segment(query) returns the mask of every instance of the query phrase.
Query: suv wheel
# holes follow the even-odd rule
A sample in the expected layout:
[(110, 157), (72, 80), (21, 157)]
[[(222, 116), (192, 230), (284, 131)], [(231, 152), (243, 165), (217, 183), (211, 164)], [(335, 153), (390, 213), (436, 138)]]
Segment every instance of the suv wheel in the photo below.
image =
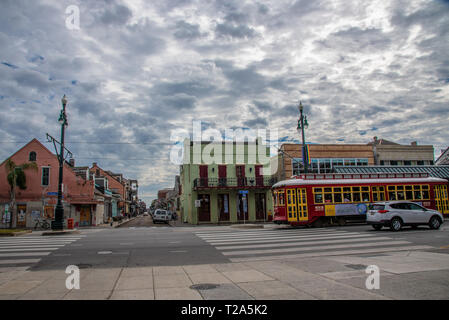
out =
[(392, 231), (398, 231), (402, 229), (402, 223), (401, 219), (397, 218), (393, 218), (391, 221), (390, 228)]
[(382, 229), (382, 225), (376, 224), (378, 225), (372, 225), (373, 228), (377, 231), (381, 230)]
[(435, 216), (434, 216), (430, 219), (429, 223), (429, 227), (432, 229), (439, 229), (441, 224), (439, 218)]

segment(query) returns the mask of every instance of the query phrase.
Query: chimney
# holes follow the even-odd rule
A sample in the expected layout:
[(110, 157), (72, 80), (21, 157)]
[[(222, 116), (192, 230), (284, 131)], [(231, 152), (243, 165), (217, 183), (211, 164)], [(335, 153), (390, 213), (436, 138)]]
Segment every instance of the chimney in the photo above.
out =
[(70, 166), (75, 167), (75, 160), (72, 158), (70, 158), (69, 161)]
[(92, 163), (92, 167), (94, 167), (98, 165), (96, 164), (98, 163), (94, 162)]
[(417, 141), (413, 141), (412, 143), (411, 141), (411, 146), (417, 146)]

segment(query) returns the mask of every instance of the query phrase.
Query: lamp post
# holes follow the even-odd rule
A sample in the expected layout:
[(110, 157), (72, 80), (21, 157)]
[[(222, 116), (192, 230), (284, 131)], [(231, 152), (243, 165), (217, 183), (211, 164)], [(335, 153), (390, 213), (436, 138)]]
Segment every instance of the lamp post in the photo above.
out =
[(62, 108), (58, 122), (61, 124), (61, 135), (60, 152), (58, 156), (59, 164), (59, 170), (58, 193), (58, 198), (56, 207), (55, 212), (55, 219), (52, 223), (52, 230), (63, 230), (63, 226), (64, 210), (62, 202), (62, 193), (63, 173), (64, 151), (64, 140), (65, 128), (68, 124), (65, 110), (67, 103), (67, 99), (65, 95), (64, 95), (61, 101), (62, 103)]
[(306, 161), (305, 152), (305, 134), (304, 129), (309, 127), (308, 126), (307, 118), (308, 117), (303, 115), (303, 107), (301, 101), (300, 102), (298, 108), (300, 113), (300, 117), (298, 120), (298, 128), (297, 126), (298, 133), (301, 129), (302, 137), (302, 155), (304, 167), (304, 173), (308, 174), (308, 161)]

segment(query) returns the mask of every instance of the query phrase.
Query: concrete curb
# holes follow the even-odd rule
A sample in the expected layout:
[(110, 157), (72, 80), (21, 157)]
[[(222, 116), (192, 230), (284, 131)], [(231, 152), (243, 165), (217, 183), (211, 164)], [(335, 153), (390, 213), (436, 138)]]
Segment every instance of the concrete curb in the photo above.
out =
[(4, 233), (0, 233), (0, 237), (17, 236), (19, 236), (33, 232), (30, 230), (25, 230), (23, 231), (7, 233), (3, 234)]
[(264, 228), (264, 225), (260, 224), (240, 224), (236, 225), (231, 225), (231, 228), (246, 229), (255, 229)]
[(116, 222), (116, 223), (115, 225), (113, 221), (113, 226), (111, 227), (116, 228), (124, 224), (134, 220), (135, 219), (137, 218), (135, 217), (133, 217), (125, 221)]
[(41, 235), (44, 236), (50, 236), (67, 235), (74, 234), (78, 234), (82, 233), (80, 231), (75, 229), (76, 230), (71, 230), (53, 231), (47, 231), (42, 233)]

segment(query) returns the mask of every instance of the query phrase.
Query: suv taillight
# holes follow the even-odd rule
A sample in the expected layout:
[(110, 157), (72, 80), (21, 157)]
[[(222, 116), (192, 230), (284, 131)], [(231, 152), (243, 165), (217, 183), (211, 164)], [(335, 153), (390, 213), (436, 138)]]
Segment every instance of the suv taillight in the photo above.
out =
[(390, 211), (388, 210), (378, 210), (378, 213), (385, 214), (383, 213), (387, 213)]

